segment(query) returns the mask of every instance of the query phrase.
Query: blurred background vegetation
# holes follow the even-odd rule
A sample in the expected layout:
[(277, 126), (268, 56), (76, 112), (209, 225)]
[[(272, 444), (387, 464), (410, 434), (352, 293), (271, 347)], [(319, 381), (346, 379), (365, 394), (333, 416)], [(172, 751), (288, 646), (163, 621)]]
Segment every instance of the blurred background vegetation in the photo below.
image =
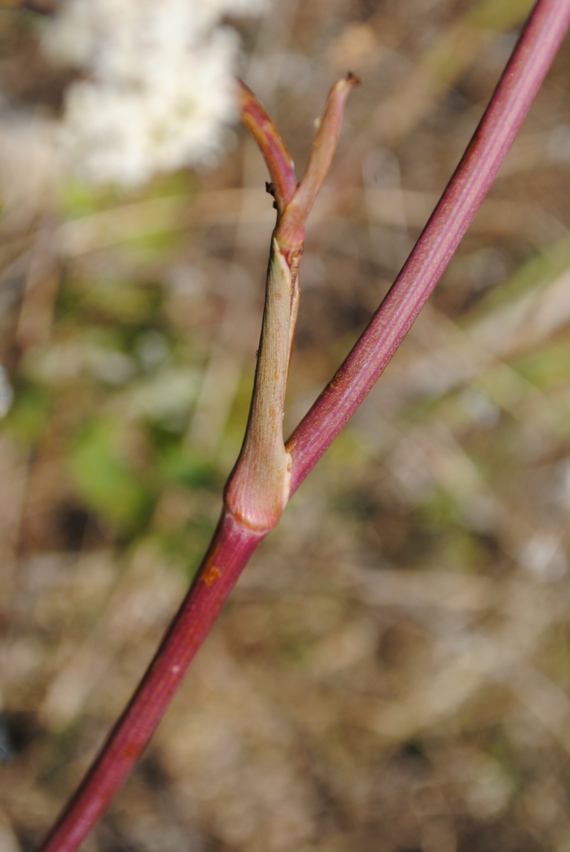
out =
[[(493, 189), (442, 282), (382, 380), (288, 507), (281, 524), (255, 555), (139, 767), (85, 848), (89, 852), (545, 852), (570, 852), (570, 579), (568, 568), (570, 489), (570, 52), (565, 45)], [(0, 850), (32, 850), (72, 791), (146, 666), (204, 551), (220, 511), (222, 486), (238, 453), (246, 419), (263, 301), (263, 278), (274, 215), (260, 153), (238, 127), (229, 156), (209, 173), (182, 171), (135, 191), (95, 190), (57, 172), (52, 147), (53, 125), (70, 74), (49, 64), (38, 48), (38, 21), (32, 14), (0, 11), (0, 309), (1, 338), (0, 543), (2, 578)], [(311, 219), (301, 271), (302, 299), (288, 403), (288, 431), (296, 424), (348, 350), (390, 284), (449, 178), (488, 100), (530, 6), (520, 0), (275, 0), (268, 15), (239, 25), (246, 46), (241, 74), (276, 120), (301, 171), (310, 149), (314, 121), (335, 78), (351, 69), (364, 80), (349, 102), (339, 154)]]

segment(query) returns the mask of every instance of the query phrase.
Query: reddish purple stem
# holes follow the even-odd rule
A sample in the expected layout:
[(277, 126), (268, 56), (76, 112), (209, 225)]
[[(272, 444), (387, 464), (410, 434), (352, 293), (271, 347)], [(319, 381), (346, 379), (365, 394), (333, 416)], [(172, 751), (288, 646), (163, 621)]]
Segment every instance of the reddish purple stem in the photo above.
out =
[(338, 371), (289, 439), (287, 447), (293, 458), (291, 494), (297, 489), (363, 401), (388, 364), (443, 274), (497, 174), (539, 89), (570, 24), (570, 0), (538, 0), (513, 54), (499, 82), (489, 105), (468, 147), (446, 189), (404, 266), (370, 323)]
[[(498, 171), (570, 25), (570, 0), (538, 0), (519, 42), (470, 145), (404, 268), (352, 352), (289, 440), (288, 448), (293, 458), (292, 495), (363, 400), (385, 368), (444, 271)], [(77, 849), (120, 788), (151, 736), (248, 559), (264, 537), (236, 524), (231, 515), (224, 513), (198, 575), (138, 689), (76, 793), (43, 846), (44, 852), (70, 852)], [(286, 177), (283, 191), (290, 191), (291, 178)]]
[(232, 590), (244, 566), (264, 536), (238, 525), (229, 513), (224, 512), (203, 563), (205, 570), (200, 571), (170, 627), (144, 677), (121, 717), (117, 721), (104, 746), (57, 824), (42, 847), (43, 852), (70, 852), (77, 849), (104, 812), (138, 760), (184, 677), (191, 662)]

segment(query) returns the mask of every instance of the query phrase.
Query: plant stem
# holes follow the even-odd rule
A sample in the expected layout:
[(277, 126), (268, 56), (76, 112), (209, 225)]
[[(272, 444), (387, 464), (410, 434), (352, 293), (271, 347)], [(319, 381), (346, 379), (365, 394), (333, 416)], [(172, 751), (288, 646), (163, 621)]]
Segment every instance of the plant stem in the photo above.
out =
[(242, 121), (250, 131), (261, 151), (269, 171), (272, 181), (274, 195), (278, 211), (281, 214), (297, 189), (297, 179), (295, 174), (293, 160), (279, 132), (253, 93), (242, 81), (238, 80), (238, 90)]
[(344, 109), (349, 92), (360, 81), (351, 74), (334, 85), (329, 93), (306, 171), (298, 187), (289, 153), (277, 130), (251, 92), (241, 83), (241, 107), (247, 124), (259, 144), (273, 178), (272, 189), (278, 211), (277, 222), (272, 237), (267, 277), (265, 305), (251, 407), (242, 449), (226, 486), (225, 497), (226, 507), (242, 522), (254, 530), (267, 532), (276, 526), (289, 499), (291, 470), (291, 457), (285, 446), (283, 432), (285, 396), (299, 301), (299, 279), (298, 270), (304, 246), (306, 220), (329, 170), (337, 146)]
[[(408, 261), (369, 326), (327, 388), (293, 434), (287, 446), (293, 461), (290, 495), (298, 487), (372, 387), (381, 374), (435, 286), (487, 192), (517, 132), (570, 24), (570, 0), (538, 0), (521, 38), (468, 149)], [(226, 507), (196, 579), (137, 690), (80, 787), (41, 849), (45, 852), (74, 852), (110, 803), (152, 735), (191, 662), (255, 548), (263, 539), (268, 531), (256, 531), (241, 523)], [(291, 174), (283, 172), (279, 178), (282, 197), (292, 192)]]
[(42, 848), (46, 852), (70, 852), (77, 849), (104, 812), (136, 762), (182, 681), (193, 658), (203, 642), (250, 556), (264, 537), (236, 522), (230, 513), (224, 511), (201, 567), (186, 597), (138, 688), (68, 806)]
[[(224, 511), (209, 548), (185, 600), (137, 690), (67, 808), (43, 846), (44, 852), (70, 852), (79, 846), (113, 798), (146, 745), (181, 682), (194, 655), (200, 647), (254, 549), (278, 521), (289, 496), (290, 457), (285, 448), (282, 430), (284, 397), (298, 303), (298, 267), (303, 248), (306, 219), (329, 168), (338, 140), (343, 110), (348, 93), (357, 80), (352, 75), (334, 85), (329, 95), (306, 173), (298, 189), (289, 153), (278, 131), (252, 93), (240, 82), (239, 92), (242, 115), (263, 153), (271, 173), (278, 216), (271, 247), (261, 339), (251, 409), (242, 450), (224, 492)], [(295, 204), (301, 188), (301, 202)]]
[(373, 318), (333, 378), (291, 436), (286, 445), (292, 457), (291, 497), (363, 401), (388, 364), (439, 281), (492, 184), (520, 128), (570, 25), (570, 0), (538, 0), (496, 88), (489, 104), (454, 174), (405, 264)]

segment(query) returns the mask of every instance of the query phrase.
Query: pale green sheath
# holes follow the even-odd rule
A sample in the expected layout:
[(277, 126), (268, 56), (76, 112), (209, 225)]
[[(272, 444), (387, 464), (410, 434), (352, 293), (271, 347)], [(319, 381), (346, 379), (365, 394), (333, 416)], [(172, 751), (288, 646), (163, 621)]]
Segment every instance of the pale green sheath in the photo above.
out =
[(243, 446), (226, 491), (227, 502), (232, 506), (232, 512), (251, 527), (266, 530), (271, 527), (272, 518), (278, 518), (287, 502), (289, 494), (291, 459), (284, 446), (283, 422), (286, 386), (299, 299), (298, 259), (295, 270), (291, 269), (277, 240), (273, 237), (269, 262), (265, 304), (253, 397)]

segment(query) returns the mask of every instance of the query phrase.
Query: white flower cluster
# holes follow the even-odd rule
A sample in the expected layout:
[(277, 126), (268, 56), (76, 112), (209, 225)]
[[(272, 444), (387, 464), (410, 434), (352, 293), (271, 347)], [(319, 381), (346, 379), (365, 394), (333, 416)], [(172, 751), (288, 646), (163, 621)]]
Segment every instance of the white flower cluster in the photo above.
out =
[(76, 170), (89, 180), (134, 185), (144, 182), (158, 172), (170, 171), (185, 165), (207, 164), (215, 161), (223, 145), (224, 129), (237, 115), (233, 71), (239, 48), (239, 40), (235, 31), (219, 24), (222, 16), (258, 13), (265, 7), (266, 0), (66, 0), (57, 16), (46, 25), (44, 47), (49, 56), (84, 70), (86, 77), (68, 87), (62, 131), (63, 153)]

